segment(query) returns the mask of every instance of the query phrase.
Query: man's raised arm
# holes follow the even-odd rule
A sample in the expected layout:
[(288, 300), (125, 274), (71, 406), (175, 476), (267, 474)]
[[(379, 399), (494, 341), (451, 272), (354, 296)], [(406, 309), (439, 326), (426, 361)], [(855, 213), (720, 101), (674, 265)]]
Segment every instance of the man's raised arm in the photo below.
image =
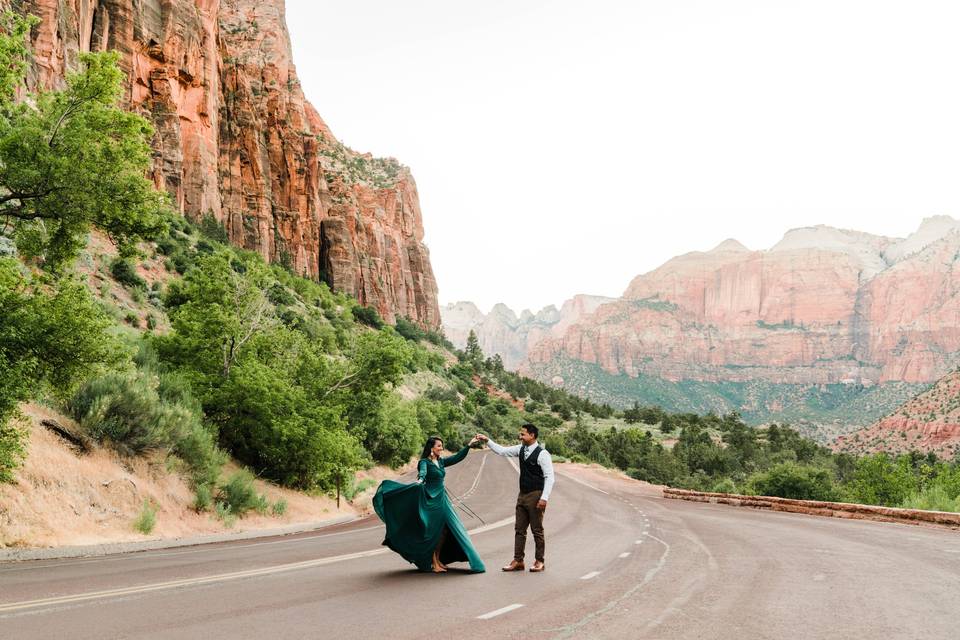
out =
[(519, 457), (521, 449), (521, 445), (516, 445), (508, 447), (504, 447), (498, 444), (483, 434), (477, 434), (476, 438), (486, 443), (490, 449), (490, 450), (499, 455), (507, 457)]

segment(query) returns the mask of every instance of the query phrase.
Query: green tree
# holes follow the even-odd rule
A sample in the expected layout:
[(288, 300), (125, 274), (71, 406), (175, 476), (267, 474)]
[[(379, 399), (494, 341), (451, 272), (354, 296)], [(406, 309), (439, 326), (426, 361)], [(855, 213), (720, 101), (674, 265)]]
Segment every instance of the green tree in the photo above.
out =
[(465, 359), (473, 365), (475, 370), (479, 369), (483, 362), (484, 357), (475, 331), (471, 329), (469, 332), (466, 344), (465, 353)]
[(884, 453), (878, 453), (861, 458), (857, 460), (853, 478), (849, 486), (852, 500), (860, 503), (893, 506), (898, 506), (911, 494), (917, 491), (917, 480), (911, 471), (909, 458), (905, 456), (893, 458)]
[(803, 500), (835, 500), (836, 494), (829, 471), (823, 468), (799, 465), (792, 463), (784, 463), (773, 467), (767, 471), (753, 475), (748, 482), (748, 489), (751, 494)]
[(62, 398), (75, 387), (77, 380), (91, 372), (99, 364), (115, 361), (120, 355), (119, 348), (106, 332), (109, 321), (82, 284), (66, 279), (51, 282), (46, 279), (32, 279), (27, 276), (17, 261), (11, 258), (0, 258), (0, 478), (10, 479), (8, 473), (23, 456), (22, 432), (8, 424), (19, 403), (31, 399), (44, 385)]
[(118, 68), (118, 53), (81, 53), (78, 71), (68, 74), (64, 90), (36, 92), (17, 102), (15, 92), (24, 85), (27, 51), (25, 35), (36, 20), (4, 13), (0, 49), (0, 105), (0, 216), (12, 227), (18, 248), (23, 254), (41, 259), (48, 270), (57, 271), (78, 253), (91, 226), (106, 233), (126, 253), (139, 239), (156, 237), (165, 227), (169, 209), (167, 195), (157, 191), (145, 176), (151, 164), (151, 127), (143, 117), (123, 110), (118, 106), (122, 93), (123, 72)]

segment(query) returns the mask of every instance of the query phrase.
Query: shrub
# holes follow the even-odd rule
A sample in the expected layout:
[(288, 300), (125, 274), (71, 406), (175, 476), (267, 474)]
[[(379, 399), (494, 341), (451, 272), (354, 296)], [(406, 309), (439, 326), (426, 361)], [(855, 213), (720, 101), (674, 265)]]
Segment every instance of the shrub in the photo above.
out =
[(737, 487), (735, 482), (729, 478), (723, 478), (712, 487), (709, 491), (716, 493), (722, 493), (733, 494), (737, 492)]
[(140, 512), (133, 525), (136, 530), (145, 535), (150, 534), (154, 529), (156, 522), (156, 510), (149, 502), (145, 500)]
[(267, 297), (274, 305), (293, 305), (296, 301), (296, 299), (292, 293), (282, 284), (278, 282), (274, 282), (267, 290)]
[(351, 479), (351, 480), (343, 490), (342, 495), (346, 500), (351, 501), (358, 495), (376, 484), (376, 481), (372, 478), (365, 478), (357, 482), (355, 477)]
[(210, 212), (204, 215), (199, 224), (200, 233), (204, 236), (216, 242), (223, 244), (229, 244), (229, 238), (225, 228)]
[(217, 498), (218, 503), (226, 506), (231, 514), (241, 516), (250, 510), (257, 509), (265, 502), (265, 498), (257, 494), (253, 482), (255, 477), (248, 471), (242, 470), (233, 474), (226, 483), (220, 486)]
[(830, 475), (826, 469), (799, 465), (792, 463), (783, 463), (773, 467), (765, 472), (753, 474), (747, 482), (747, 490), (749, 494), (756, 495), (773, 496), (792, 499), (809, 500), (834, 500), (837, 496)]
[(918, 490), (916, 480), (912, 472), (908, 457), (892, 458), (884, 453), (880, 453), (863, 457), (856, 461), (853, 477), (849, 487), (851, 497), (854, 501), (866, 504), (896, 506), (904, 502), (908, 496)]
[(913, 509), (954, 512), (960, 512), (960, 498), (950, 495), (950, 493), (943, 485), (935, 485), (920, 492), (914, 493), (907, 497), (900, 506), (904, 508)]
[(396, 332), (408, 341), (417, 342), (425, 337), (425, 333), (421, 328), (408, 318), (401, 316), (397, 316), (395, 328)]
[(137, 314), (131, 311), (126, 313), (124, 317), (125, 322), (129, 324), (134, 327), (139, 327), (140, 322)]
[(282, 517), (286, 512), (288, 505), (287, 501), (283, 498), (281, 498), (272, 505), (271, 511), (274, 516), (278, 517)]
[(146, 326), (148, 330), (153, 330), (157, 327), (156, 319), (153, 314), (148, 314), (146, 317)]
[(166, 256), (170, 256), (177, 248), (177, 242), (168, 237), (157, 240), (157, 249), (159, 253)]
[(69, 412), (93, 438), (108, 445), (125, 455), (138, 455), (153, 450), (163, 449), (178, 456), (187, 464), (196, 485), (210, 484), (215, 481), (224, 460), (224, 454), (216, 448), (213, 435), (202, 425), (199, 404), (193, 399), (185, 382), (169, 375), (159, 377), (138, 371), (123, 373), (111, 373), (91, 379), (80, 388), (68, 404)]
[(215, 514), (217, 518), (221, 520), (226, 528), (232, 528), (236, 521), (236, 516), (231, 511), (228, 504), (217, 502), (215, 505)]
[(24, 441), (25, 433), (12, 424), (0, 421), (0, 483), (13, 481), (12, 471), (20, 465), (25, 455)]
[(355, 320), (361, 323), (376, 329), (380, 329), (384, 327), (384, 323), (378, 312), (374, 307), (368, 306), (357, 306), (352, 309), (352, 313)]
[(127, 287), (134, 288), (146, 288), (147, 282), (137, 274), (135, 267), (129, 259), (118, 257), (111, 262), (111, 273), (115, 280)]
[(198, 485), (194, 487), (195, 496), (193, 504), (193, 508), (198, 514), (209, 510), (213, 504), (213, 499), (212, 492), (209, 485)]
[(69, 408), (73, 416), (93, 438), (108, 445), (126, 455), (136, 455), (167, 446), (169, 442), (168, 433), (160, 419), (161, 413), (160, 400), (149, 378), (135, 373), (111, 373), (90, 380), (80, 388), (70, 403)]

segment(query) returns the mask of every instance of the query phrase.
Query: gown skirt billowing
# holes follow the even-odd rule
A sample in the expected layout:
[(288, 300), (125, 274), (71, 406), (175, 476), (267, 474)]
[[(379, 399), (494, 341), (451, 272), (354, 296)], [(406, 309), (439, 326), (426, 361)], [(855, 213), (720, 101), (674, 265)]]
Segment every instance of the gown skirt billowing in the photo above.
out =
[(438, 557), (444, 565), (453, 562), (468, 561), (472, 572), (484, 572), (485, 568), (454, 508), (444, 488), (445, 467), (458, 462), (466, 456), (468, 448), (464, 447), (459, 453), (446, 458), (441, 458), (439, 466), (425, 459), (420, 461), (419, 468), (423, 483), (404, 484), (389, 480), (382, 481), (373, 499), (374, 510), (386, 526), (386, 535), (383, 544), (423, 571), (430, 571), (432, 567), (432, 555), (445, 527), (447, 531)]

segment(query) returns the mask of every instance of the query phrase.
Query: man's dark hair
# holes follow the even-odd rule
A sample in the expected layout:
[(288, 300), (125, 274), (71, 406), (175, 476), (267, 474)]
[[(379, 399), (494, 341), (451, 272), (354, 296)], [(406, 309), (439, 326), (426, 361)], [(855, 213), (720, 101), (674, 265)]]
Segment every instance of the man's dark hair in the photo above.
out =
[(538, 438), (539, 430), (537, 426), (531, 423), (526, 423), (522, 425), (521, 424), (521, 428), (526, 430), (529, 434), (535, 436), (533, 437)]

